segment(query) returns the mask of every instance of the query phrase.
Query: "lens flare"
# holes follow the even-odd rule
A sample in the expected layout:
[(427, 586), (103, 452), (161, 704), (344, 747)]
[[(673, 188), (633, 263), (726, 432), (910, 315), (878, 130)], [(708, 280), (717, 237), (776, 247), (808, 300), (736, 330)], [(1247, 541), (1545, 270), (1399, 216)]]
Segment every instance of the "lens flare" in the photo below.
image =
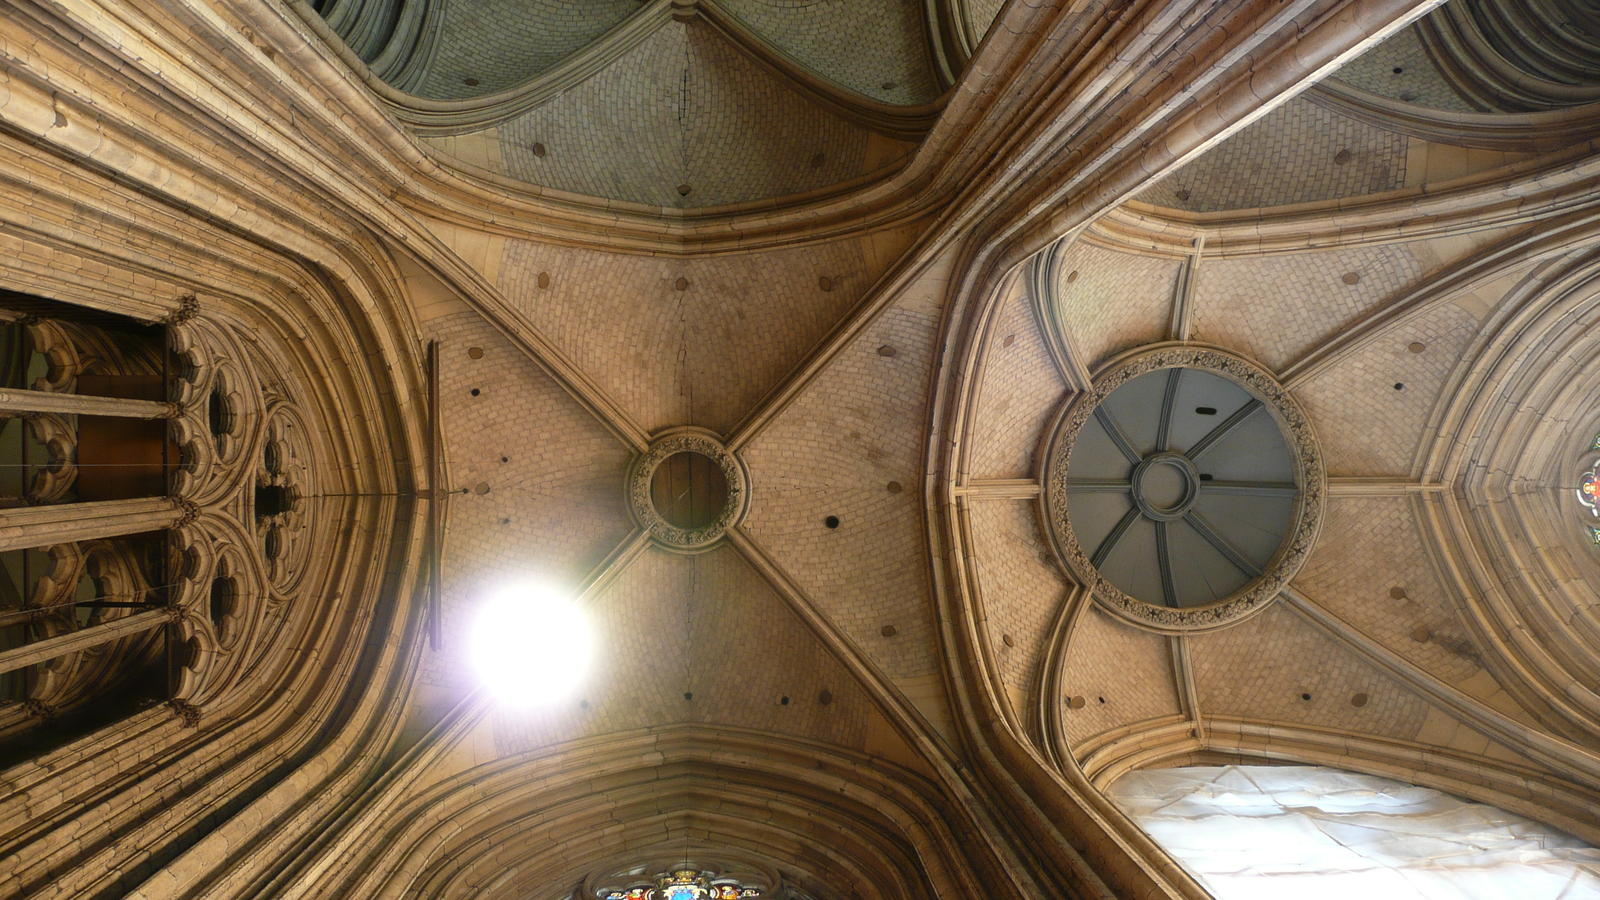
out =
[(592, 631), (583, 613), (567, 598), (543, 585), (521, 584), (490, 597), (479, 610), (470, 635), (470, 658), (482, 682), (501, 703), (520, 708), (538, 707), (571, 696), (586, 674), (592, 651)]

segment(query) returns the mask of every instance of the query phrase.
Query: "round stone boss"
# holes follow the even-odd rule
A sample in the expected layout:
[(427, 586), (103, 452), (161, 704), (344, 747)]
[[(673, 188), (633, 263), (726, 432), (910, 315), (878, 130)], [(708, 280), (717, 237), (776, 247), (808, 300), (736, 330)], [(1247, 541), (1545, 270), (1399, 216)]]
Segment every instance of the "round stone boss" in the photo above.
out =
[(1191, 345), (1159, 346), (1132, 351), (1110, 362), (1094, 379), (1093, 389), (1074, 398), (1064, 410), (1045, 447), (1043, 509), (1059, 557), (1105, 608), (1139, 627), (1170, 633), (1207, 631), (1235, 622), (1268, 605), (1304, 563), (1321, 524), (1326, 480), (1319, 444), (1301, 407), (1269, 372), (1229, 351)]
[[(646, 451), (635, 458), (628, 472), (626, 487), (630, 510), (635, 521), (660, 545), (670, 550), (693, 553), (708, 549), (742, 518), (747, 508), (749, 494), (748, 475), (741, 461), (725, 447), (714, 433), (691, 428), (678, 428), (659, 434)], [(717, 505), (709, 509), (697, 502), (686, 506), (672, 502), (678, 498), (661, 496), (670, 480), (658, 476), (667, 474), (663, 467), (681, 467), (685, 473), (699, 473), (703, 481), (708, 466), (721, 478), (712, 478), (708, 493)]]

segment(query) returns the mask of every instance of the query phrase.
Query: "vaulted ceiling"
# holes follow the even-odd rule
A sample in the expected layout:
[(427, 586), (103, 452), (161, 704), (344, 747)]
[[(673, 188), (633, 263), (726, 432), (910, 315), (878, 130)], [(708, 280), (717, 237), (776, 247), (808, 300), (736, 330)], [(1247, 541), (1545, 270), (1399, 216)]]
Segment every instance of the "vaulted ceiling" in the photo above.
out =
[[(74, 0), (6, 13), (5, 147), (64, 214), (31, 213), (22, 175), (5, 187), (5, 235), (19, 261), (75, 253), (71, 279), (32, 262), (5, 270), (6, 286), (103, 306), (147, 269), (214, 266), (228, 287), (196, 288), (202, 304), (333, 326), (359, 354), (303, 349), (327, 373), (367, 367), (369, 411), (319, 424), (388, 449), (329, 464), (385, 472), (385, 492), (420, 498), (388, 542), (387, 575), (349, 593), (395, 613), (325, 639), (368, 655), (320, 734), (261, 739), (293, 766), (263, 771), (207, 826), (148, 840), (154, 864), (126, 887), (136, 896), (566, 897), (615, 873), (673, 857), (765, 873), (814, 898), (1205, 896), (1102, 792), (1137, 767), (1238, 759), (1338, 765), (1479, 798), (1600, 842), (1600, 623), (1595, 620), (1597, 561), (1573, 488), (1600, 423), (1596, 331), (1594, 26), (1574, 4), (1347, 0), (1067, 4), (790, 0), (334, 0), (312, 5), (166, 0), (148, 7)], [(1314, 436), (1316, 517), (1292, 566), (1256, 610), (1218, 627), (1167, 630), (1120, 616), (1063, 551), (1047, 490), (1056, 430), (1123, 364), (1154, 348), (1215, 350), (1258, 366)], [(532, 577), (560, 586), (592, 614), (600, 650), (579, 697), (534, 713), (497, 706), (477, 685), (463, 648), (476, 610), (500, 585)], [(710, 548), (687, 554), (656, 537), (624, 492), (636, 459), (683, 428), (713, 439), (746, 474), (749, 509)], [(65, 897), (97, 884), (104, 857), (46, 840), (12, 845)], [(83, 820), (86, 786), (36, 810), (59, 829)], [(161, 746), (220, 759), (242, 752), (201, 731)], [(115, 789), (160, 792), (155, 775)]]

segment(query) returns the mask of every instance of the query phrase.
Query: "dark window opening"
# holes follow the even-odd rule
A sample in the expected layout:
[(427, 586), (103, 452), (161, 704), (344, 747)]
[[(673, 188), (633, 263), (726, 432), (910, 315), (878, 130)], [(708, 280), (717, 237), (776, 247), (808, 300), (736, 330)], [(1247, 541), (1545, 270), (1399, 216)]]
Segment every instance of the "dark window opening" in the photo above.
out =
[(258, 518), (276, 516), (292, 510), (294, 499), (292, 493), (288, 488), (277, 485), (258, 485), (255, 491), (255, 513)]
[(217, 632), (221, 635), (226, 618), (235, 612), (236, 596), (236, 587), (232, 578), (218, 577), (213, 580), (211, 586), (208, 607), (209, 616)]
[(214, 388), (208, 396), (207, 405), (207, 411), (209, 430), (214, 437), (219, 437), (231, 431), (231, 416), (227, 401), (220, 388)]
[[(84, 548), (90, 555), (80, 564), (76, 554), (53, 554), (41, 548), (0, 552), (0, 650), (26, 646), (65, 630), (96, 628), (109, 621), (139, 613), (164, 601), (168, 570), (169, 536), (165, 530), (124, 536), (111, 540), (111, 548)], [(0, 767), (31, 758), (81, 738), (132, 713), (169, 699), (172, 683), (165, 669), (175, 628), (158, 626), (95, 645), (94, 664), (73, 669), (64, 679), (44, 680), (40, 675), (49, 662), (33, 664), (0, 677), (0, 703), (27, 704), (26, 715), (10, 715), (0, 727)], [(75, 579), (74, 589), (63, 596), (45, 583), (61, 584), (64, 579)]]
[[(140, 323), (130, 318), (22, 293), (0, 290), (0, 371), (0, 383), (11, 388), (163, 403), (169, 399), (175, 366), (166, 346), (165, 326)], [(0, 431), (0, 506), (128, 499), (167, 495), (169, 472), (178, 466), (181, 457), (165, 420), (116, 416), (46, 415), (7, 421)]]

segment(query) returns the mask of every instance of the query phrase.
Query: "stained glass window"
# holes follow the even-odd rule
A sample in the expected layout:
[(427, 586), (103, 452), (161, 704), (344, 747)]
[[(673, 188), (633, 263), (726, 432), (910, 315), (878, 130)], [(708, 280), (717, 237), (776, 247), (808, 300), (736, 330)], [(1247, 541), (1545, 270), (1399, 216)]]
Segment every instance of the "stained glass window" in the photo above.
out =
[[(1591, 517), (1600, 518), (1600, 457), (1591, 461), (1588, 469), (1579, 476), (1576, 492), (1578, 501)], [(1592, 524), (1585, 524), (1586, 532), (1595, 545), (1600, 546), (1600, 528)], [(1600, 434), (1596, 434), (1590, 451), (1600, 451)]]
[(758, 900), (763, 897), (761, 889), (747, 886), (725, 878), (715, 878), (711, 874), (689, 870), (679, 870), (658, 876), (649, 884), (635, 886), (625, 890), (602, 891), (601, 900)]
[(1600, 460), (1597, 460), (1580, 478), (1577, 490), (1578, 500), (1593, 516), (1600, 518)]

